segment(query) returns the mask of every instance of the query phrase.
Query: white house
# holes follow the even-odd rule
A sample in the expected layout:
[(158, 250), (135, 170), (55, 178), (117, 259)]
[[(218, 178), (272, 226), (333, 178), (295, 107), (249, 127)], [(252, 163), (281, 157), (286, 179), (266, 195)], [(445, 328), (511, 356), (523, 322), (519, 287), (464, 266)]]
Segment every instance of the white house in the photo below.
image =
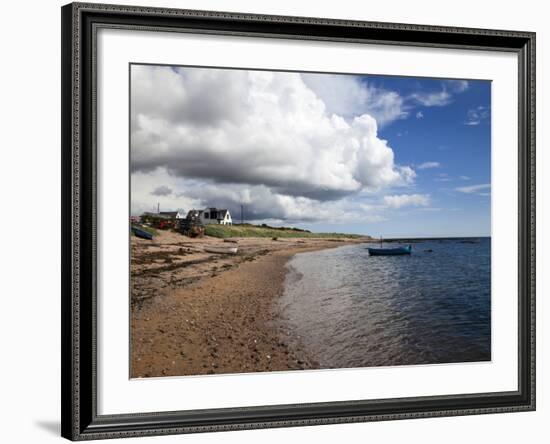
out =
[(232, 219), (229, 210), (226, 209), (208, 208), (207, 209), (199, 211), (199, 216), (202, 224), (213, 224), (232, 225)]
[(144, 212), (142, 216), (143, 217), (148, 217), (164, 219), (185, 219), (185, 215), (177, 211), (171, 211), (169, 212)]
[(165, 217), (172, 219), (184, 219), (186, 216), (178, 211), (170, 211), (168, 212), (162, 212), (158, 213), (160, 216)]

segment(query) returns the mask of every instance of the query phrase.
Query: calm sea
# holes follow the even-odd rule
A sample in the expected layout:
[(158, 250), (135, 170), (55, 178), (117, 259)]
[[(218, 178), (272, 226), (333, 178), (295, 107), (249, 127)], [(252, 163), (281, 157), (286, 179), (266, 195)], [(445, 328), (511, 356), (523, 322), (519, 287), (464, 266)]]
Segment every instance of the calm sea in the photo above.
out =
[[(472, 239), (430, 240), (412, 243), (413, 253), (409, 256), (369, 256), (366, 243), (315, 252), (297, 254), (289, 263), (284, 295), (281, 300), (285, 327), (324, 368), (333, 368), (486, 361), (491, 359), (491, 238), (476, 238), (474, 244)], [(392, 247), (398, 244), (388, 243), (384, 247)]]

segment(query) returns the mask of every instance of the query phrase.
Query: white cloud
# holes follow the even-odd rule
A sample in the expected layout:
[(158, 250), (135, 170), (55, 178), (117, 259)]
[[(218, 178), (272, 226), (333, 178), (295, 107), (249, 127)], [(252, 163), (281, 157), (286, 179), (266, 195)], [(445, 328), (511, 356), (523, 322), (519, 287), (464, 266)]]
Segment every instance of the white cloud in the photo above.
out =
[[(258, 218), (317, 220), (330, 217), (343, 218), (360, 210), (348, 201), (359, 192), (375, 192), (391, 187), (407, 185), (414, 181), (415, 173), (412, 168), (395, 164), (393, 151), (386, 141), (378, 137), (376, 120), (367, 112), (349, 119), (328, 110), (326, 103), (308, 86), (300, 74), (292, 73), (143, 66), (133, 65), (132, 70), (132, 212), (149, 211), (156, 202), (151, 193), (158, 197), (163, 208), (179, 209), (212, 205), (239, 205), (244, 201)], [(391, 114), (391, 106), (380, 105), (377, 109)], [(159, 196), (162, 186), (174, 192)], [(375, 95), (375, 103), (385, 103), (385, 98)]]
[(468, 89), (469, 85), (468, 81), (464, 80), (445, 80), (441, 82), (441, 91), (418, 91), (410, 95), (408, 98), (409, 99), (416, 103), (426, 107), (432, 107), (434, 106), (439, 107), (448, 105), (452, 102), (453, 94), (461, 93)]
[(323, 101), (329, 114), (335, 114), (347, 118), (351, 118), (357, 115), (368, 114), (374, 118), (379, 126), (384, 126), (396, 120), (406, 118), (408, 114), (404, 99), (396, 92), (375, 87), (361, 80), (359, 76), (345, 75), (317, 74), (301, 74), (304, 84), (315, 93), (317, 97)]
[(384, 196), (384, 202), (388, 207), (396, 209), (407, 206), (428, 206), (430, 203), (430, 196), (427, 194), (403, 194), (401, 195), (390, 195)]
[(462, 180), (468, 180), (472, 179), (468, 176), (462, 175), (458, 177)]
[(452, 98), (451, 94), (445, 90), (434, 92), (417, 92), (410, 95), (410, 98), (415, 101), (424, 106), (429, 107), (435, 106), (439, 107), (447, 105), (451, 102)]
[(425, 162), (417, 166), (417, 169), (427, 169), (438, 168), (442, 165), (438, 162), (432, 161), (427, 161), (429, 162)]
[(465, 80), (446, 80), (445, 83), (448, 88), (454, 92), (460, 93), (461, 92), (465, 91), (469, 86), (469, 82)]
[(489, 195), (483, 190), (487, 190), (491, 188), (491, 184), (477, 184), (479, 185), (475, 185), (460, 187), (455, 188), (455, 191), (458, 191), (464, 193), (468, 193), (468, 194), (472, 193), (484, 195)]
[[(420, 106), (428, 107), (437, 106), (445, 106), (451, 103), (454, 95), (464, 92), (470, 86), (467, 80), (442, 80), (440, 90), (432, 91), (417, 91), (404, 97), (397, 92), (377, 87), (358, 76), (348, 75), (302, 74), (302, 78), (306, 84), (325, 104), (329, 113), (334, 113), (346, 118), (356, 115), (366, 113), (374, 117), (380, 127), (384, 126), (396, 120), (407, 118), (415, 107)], [(421, 111), (417, 111), (413, 115), (420, 120), (425, 114)]]
[(467, 115), (467, 120), (463, 124), (470, 126), (477, 126), (490, 117), (490, 108), (488, 108), (483, 106), (479, 106), (475, 108), (468, 110)]
[[(161, 211), (182, 210), (186, 211), (200, 203), (196, 200), (177, 195), (174, 191), (178, 189), (181, 185), (181, 181), (174, 177), (169, 175), (166, 170), (161, 168), (150, 172), (134, 172), (131, 176), (131, 215), (139, 215), (147, 211), (156, 211), (159, 204)], [(159, 184), (163, 184), (162, 186), (173, 190), (172, 193), (164, 195), (155, 195), (153, 192), (159, 188)]]
[(196, 208), (203, 208), (209, 206), (214, 206), (220, 208), (228, 208), (234, 214), (240, 214), (240, 205), (244, 206), (245, 219), (249, 221), (262, 222), (285, 222), (290, 223), (301, 222), (314, 223), (319, 222), (330, 223), (369, 222), (378, 222), (386, 219), (380, 213), (383, 208), (379, 205), (372, 205), (357, 203), (352, 197), (326, 202), (299, 196), (291, 196), (277, 193), (272, 189), (263, 185), (250, 186), (239, 184), (227, 184), (222, 187), (218, 185), (204, 182), (190, 181), (182, 184), (181, 196), (194, 202)]

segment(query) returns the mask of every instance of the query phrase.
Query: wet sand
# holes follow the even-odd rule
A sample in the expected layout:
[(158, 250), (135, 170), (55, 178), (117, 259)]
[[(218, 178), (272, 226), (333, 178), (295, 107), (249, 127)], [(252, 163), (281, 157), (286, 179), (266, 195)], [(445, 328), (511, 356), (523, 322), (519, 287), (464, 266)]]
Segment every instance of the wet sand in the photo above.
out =
[[(131, 378), (169, 376), (252, 372), (318, 368), (318, 363), (308, 355), (294, 337), (290, 346), (289, 336), (293, 333), (285, 330), (276, 301), (283, 291), (287, 262), (295, 253), (335, 247), (365, 241), (356, 239), (291, 239), (237, 238), (237, 245), (214, 238), (191, 239), (172, 232), (162, 232), (152, 242), (132, 237), (131, 360)], [(204, 246), (228, 246), (239, 245), (239, 251), (235, 256), (203, 252)]]

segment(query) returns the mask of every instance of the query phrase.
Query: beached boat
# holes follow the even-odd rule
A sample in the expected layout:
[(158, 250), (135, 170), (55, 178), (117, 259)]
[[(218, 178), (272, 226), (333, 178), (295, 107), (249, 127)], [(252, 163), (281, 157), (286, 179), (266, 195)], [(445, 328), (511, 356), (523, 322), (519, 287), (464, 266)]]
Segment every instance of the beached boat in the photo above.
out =
[(132, 226), (131, 229), (135, 236), (145, 239), (149, 240), (153, 240), (153, 235), (150, 233), (137, 227)]
[(409, 245), (407, 246), (391, 248), (367, 248), (371, 256), (392, 255), (406, 255), (411, 254), (412, 247)]
[(213, 246), (211, 247), (204, 247), (204, 251), (206, 252), (220, 254), (236, 254), (238, 251), (238, 247), (217, 247)]

